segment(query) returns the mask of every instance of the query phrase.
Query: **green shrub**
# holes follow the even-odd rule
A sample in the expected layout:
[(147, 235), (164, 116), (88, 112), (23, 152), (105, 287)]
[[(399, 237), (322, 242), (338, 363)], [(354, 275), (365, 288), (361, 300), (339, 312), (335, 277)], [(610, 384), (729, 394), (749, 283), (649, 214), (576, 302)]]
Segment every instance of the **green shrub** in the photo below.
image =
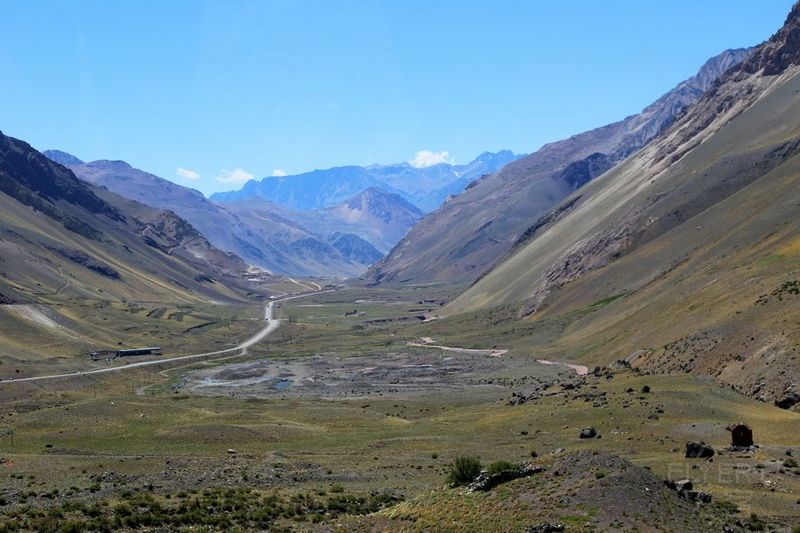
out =
[(519, 465), (506, 461), (497, 461), (490, 464), (487, 470), (490, 475), (495, 474), (506, 471), (515, 471), (519, 470)]
[(448, 476), (448, 483), (452, 486), (461, 486), (466, 485), (473, 481), (481, 471), (482, 467), (481, 462), (476, 457), (462, 456), (456, 458), (450, 468)]

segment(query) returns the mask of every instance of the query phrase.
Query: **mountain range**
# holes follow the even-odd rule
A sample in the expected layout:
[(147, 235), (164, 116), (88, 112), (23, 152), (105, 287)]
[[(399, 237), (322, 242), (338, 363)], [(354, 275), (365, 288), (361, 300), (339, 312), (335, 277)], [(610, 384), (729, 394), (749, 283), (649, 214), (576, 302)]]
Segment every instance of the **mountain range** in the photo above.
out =
[(490, 174), (522, 156), (505, 149), (496, 153), (484, 152), (468, 164), (458, 165), (445, 163), (419, 168), (407, 163), (389, 165), (345, 166), (287, 176), (274, 176), (247, 182), (240, 190), (213, 194), (210, 199), (217, 202), (229, 202), (260, 198), (297, 210), (309, 210), (333, 207), (347, 201), (352, 197), (369, 188), (376, 188), (401, 196), (421, 210), (427, 212), (437, 208), (451, 195), (460, 193), (474, 180), (486, 174)]
[(69, 168), (81, 179), (146, 205), (171, 211), (190, 222), (216, 247), (237, 254), (249, 264), (278, 274), (325, 277), (350, 277), (362, 274), (367, 267), (382, 257), (423, 216), (420, 211), (401, 197), (374, 187), (364, 190), (339, 205), (320, 210), (298, 211), (257, 198), (219, 204), (211, 201), (199, 192), (138, 169), (123, 161), (103, 160), (85, 163), (73, 155), (49, 149), (45, 155)]
[(438, 209), (426, 216), (386, 257), (369, 271), (368, 277), (377, 282), (472, 282), (486, 272), (497, 260), (505, 255), (532, 224), (558, 202), (640, 149), (667, 128), (704, 94), (726, 70), (745, 59), (751, 51), (747, 49), (728, 50), (706, 62), (695, 76), (682, 82), (642, 111), (623, 120), (546, 145), (534, 153), (511, 162), (495, 173), (473, 182), (463, 193), (449, 199)]
[(558, 338), (545, 341), (534, 333), (528, 340), (554, 351), (567, 350), (572, 358), (598, 364), (621, 359), (642, 370), (656, 373), (687, 372), (711, 375), (745, 393), (768, 401), (798, 396), (800, 321), (798, 266), (800, 262), (800, 187), (800, 4), (796, 4), (780, 31), (722, 74), (706, 93), (643, 149), (572, 194), (518, 236), (511, 254), (445, 308), (443, 316), (483, 316), (503, 310), (515, 327), (541, 332), (558, 324)]

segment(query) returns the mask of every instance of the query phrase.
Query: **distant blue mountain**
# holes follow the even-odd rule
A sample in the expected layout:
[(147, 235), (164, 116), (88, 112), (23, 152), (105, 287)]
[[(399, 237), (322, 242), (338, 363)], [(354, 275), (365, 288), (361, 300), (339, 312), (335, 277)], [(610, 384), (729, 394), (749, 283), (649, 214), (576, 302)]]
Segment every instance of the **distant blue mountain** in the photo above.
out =
[(390, 165), (374, 165), (366, 167), (346, 166), (314, 171), (291, 176), (271, 177), (249, 181), (240, 190), (213, 194), (210, 199), (217, 202), (234, 202), (258, 198), (299, 210), (320, 209), (337, 205), (369, 188), (379, 188), (386, 192), (400, 195), (423, 211), (428, 212), (440, 206), (449, 195), (461, 193), (468, 184), (483, 175), (494, 173), (508, 163), (522, 157), (507, 150), (495, 153), (485, 152), (468, 164), (454, 165), (444, 163), (422, 168), (418, 168), (406, 163)]

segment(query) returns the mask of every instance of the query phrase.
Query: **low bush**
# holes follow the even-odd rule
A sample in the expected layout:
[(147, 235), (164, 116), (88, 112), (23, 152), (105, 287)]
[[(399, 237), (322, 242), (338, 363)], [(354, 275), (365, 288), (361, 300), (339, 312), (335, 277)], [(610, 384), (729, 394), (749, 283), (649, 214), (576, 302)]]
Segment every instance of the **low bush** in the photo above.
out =
[(456, 458), (450, 468), (448, 476), (448, 483), (452, 486), (462, 486), (471, 483), (478, 475), (482, 468), (480, 460), (474, 457), (464, 456)]
[(403, 497), (388, 493), (350, 494), (339, 493), (325, 498), (318, 494), (304, 493), (289, 495), (265, 494), (249, 489), (205, 489), (201, 495), (178, 498), (157, 497), (148, 493), (129, 495), (125, 500), (114, 503), (102, 501), (89, 504), (69, 502), (51, 507), (45, 511), (24, 506), (8, 512), (0, 512), (0, 533), (15, 531), (71, 531), (158, 530), (174, 530), (195, 529), (219, 531), (234, 530), (267, 530), (273, 528), (275, 521), (282, 519), (318, 522), (345, 514), (356, 515), (373, 513), (400, 501)]
[(516, 471), (520, 469), (519, 465), (506, 461), (497, 461), (490, 464), (487, 470), (488, 474), (495, 474), (506, 471)]

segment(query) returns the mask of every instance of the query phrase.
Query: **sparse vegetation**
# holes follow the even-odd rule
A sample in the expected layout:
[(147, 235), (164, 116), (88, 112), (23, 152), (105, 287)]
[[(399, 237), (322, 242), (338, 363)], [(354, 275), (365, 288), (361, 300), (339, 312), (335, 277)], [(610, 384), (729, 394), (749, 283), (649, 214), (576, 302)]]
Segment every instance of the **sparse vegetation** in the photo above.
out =
[(714, 505), (721, 510), (730, 513), (734, 514), (740, 512), (737, 504), (733, 502), (722, 499), (714, 501)]
[(515, 471), (520, 469), (519, 465), (512, 463), (508, 461), (501, 460), (492, 463), (488, 466), (487, 471), (488, 474), (495, 474), (506, 471)]
[[(533, 448), (542, 467), (579, 446), (575, 430), (596, 423), (599, 416), (615, 418), (602, 440), (590, 444), (599, 451), (626, 447), (657, 475), (664, 476), (663, 465), (675, 460), (668, 437), (680, 439), (701, 418), (722, 427), (736, 419), (752, 424), (758, 442), (779, 447), (782, 462), (785, 450), (794, 445), (793, 414), (745, 398), (712, 383), (685, 376), (640, 375), (632, 369), (616, 370), (612, 378), (592, 375), (578, 379), (555, 367), (531, 364), (529, 359), (512, 357), (482, 358), (498, 367), (482, 375), (479, 383), (444, 397), (440, 394), (376, 391), (322, 401), (293, 391), (249, 396), (214, 395), (206, 398), (180, 385), (197, 368), (242, 370), (237, 365), (263, 359), (261, 348), (254, 347), (250, 358), (237, 358), (221, 363), (136, 375), (136, 385), (150, 383), (147, 396), (137, 396), (124, 375), (108, 377), (92, 388), (71, 382), (64, 393), (55, 387), (9, 405), (14, 415), (14, 442), (2, 436), (3, 457), (26, 456), (25, 463), (6, 469), (0, 490), (10, 502), (4, 510), (30, 507), (38, 512), (78, 500), (90, 508), (106, 499), (110, 509), (155, 484), (152, 497), (165, 508), (196, 498), (215, 484), (252, 488), (261, 499), (274, 493), (287, 500), (295, 491), (325, 502), (334, 496), (367, 495), (378, 486), (390, 487), (426, 502), (426, 489), (441, 486), (455, 457), (486, 458), (505, 458), (510, 463), (529, 460)], [(434, 349), (412, 350), (394, 336), (407, 327), (385, 323), (370, 324), (363, 339), (350, 336), (344, 318), (334, 318), (359, 299), (381, 302), (358, 305), (372, 316), (401, 317), (418, 306), (398, 292), (356, 290), (321, 296), (291, 308), (304, 342), (284, 344), (268, 353), (283, 366), (327, 357), (354, 370), (387, 364), (396, 353), (406, 353), (417, 363), (448, 359)], [(414, 516), (434, 529), (453, 520), (485, 520), (482, 524), (512, 524), (516, 530), (531, 522), (531, 510), (503, 520), (486, 506), (507, 504), (440, 489), (421, 514), (402, 515), (410, 501), (389, 508), (379, 516)], [(758, 489), (751, 474), (743, 471), (710, 490), (716, 502), (727, 499), (749, 514), (748, 498), (759, 498), (772, 516), (787, 512), (767, 488)], [(534, 493), (558, 498), (574, 489), (551, 484), (538, 475), (485, 492), (487, 499), (530, 485)], [(542, 396), (517, 407), (503, 407), (511, 391), (559, 383), (565, 378), (577, 388), (562, 392), (554, 385)], [(612, 468), (590, 467), (584, 479), (595, 481), (598, 470), (606, 474), (605, 481), (587, 484), (602, 487), (617, 474)], [(662, 402), (664, 411), (657, 426), (641, 422)], [(581, 515), (561, 507), (540, 520), (558, 522), (562, 514)], [(481, 362), (479, 357), (459, 354), (457, 361), (466, 368)], [(701, 464), (686, 477), (711, 476), (711, 465)], [(724, 454), (712, 466), (728, 468), (735, 457)], [(781, 481), (794, 490), (800, 477), (787, 474)], [(304, 520), (330, 520), (330, 516), (311, 512)], [(595, 408), (582, 397), (603, 398), (602, 407)], [(645, 384), (657, 393), (636, 399)], [(273, 529), (296, 520), (284, 517), (273, 523)], [(738, 518), (713, 505), (708, 506), (731, 520)], [(86, 449), (87, 455), (73, 456), (63, 450)], [(412, 340), (424, 335), (420, 326), (413, 326)], [(328, 377), (324, 366), (310, 375)], [(126, 439), (118, 439), (119, 426), (124, 428)], [(235, 448), (239, 454), (228, 456), (226, 449)], [(435, 321), (429, 327), (452, 327)], [(113, 513), (98, 505), (100, 515)], [(453, 517), (443, 509), (452, 505)], [(446, 343), (434, 332), (435, 342)], [(118, 475), (102, 479), (111, 470)], [(767, 460), (761, 455), (752, 464)]]
[(448, 483), (452, 486), (462, 486), (471, 483), (478, 475), (481, 471), (482, 467), (480, 460), (478, 458), (469, 456), (460, 456), (455, 459), (450, 467), (447, 479)]
[(339, 494), (324, 498), (309, 493), (283, 494), (274, 493), (266, 494), (247, 489), (209, 489), (194, 497), (180, 496), (178, 502), (171, 502), (172, 498), (158, 497), (145, 493), (131, 495), (119, 502), (102, 501), (95, 503), (67, 502), (42, 511), (26, 506), (6, 511), (0, 517), (0, 531), (110, 531), (122, 529), (159, 529), (210, 528), (215, 530), (246, 529), (270, 529), (279, 520), (304, 521), (321, 521), (344, 515), (357, 515), (371, 513), (401, 501), (402, 497), (388, 493), (354, 494)]

